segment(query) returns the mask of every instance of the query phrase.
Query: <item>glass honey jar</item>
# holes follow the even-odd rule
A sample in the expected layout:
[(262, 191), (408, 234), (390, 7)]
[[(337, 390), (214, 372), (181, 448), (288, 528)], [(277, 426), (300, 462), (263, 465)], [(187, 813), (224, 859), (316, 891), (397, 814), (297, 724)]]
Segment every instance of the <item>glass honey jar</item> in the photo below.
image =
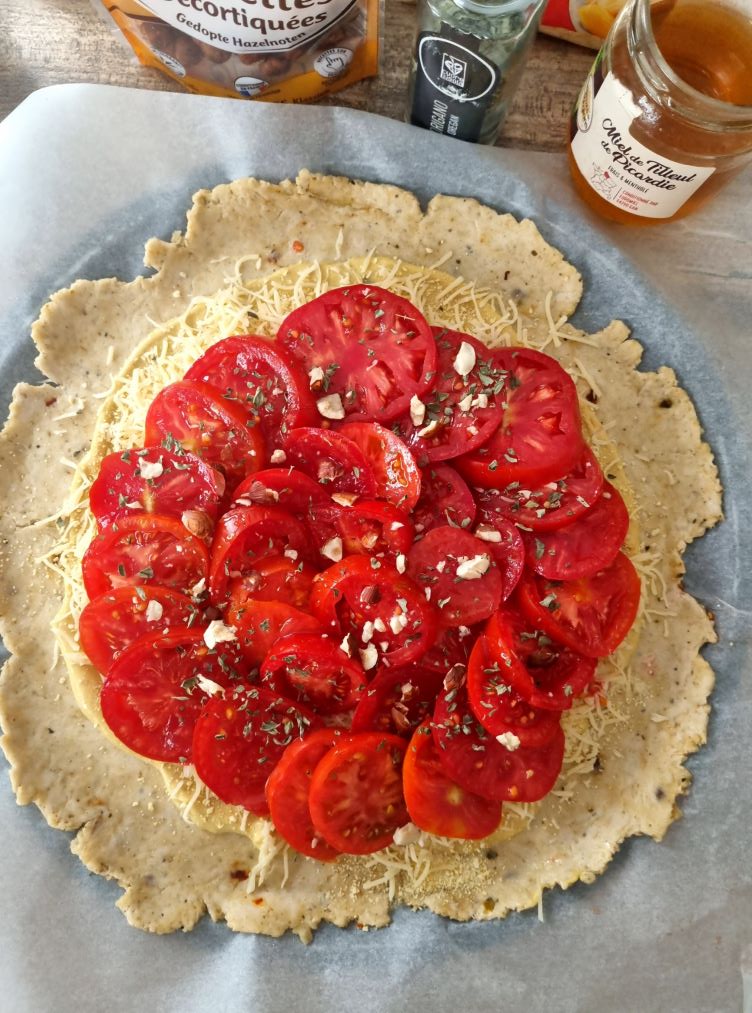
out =
[(653, 224), (682, 217), (696, 208), (752, 159), (752, 0), (633, 0), (620, 13), (578, 97), (572, 117), (569, 163), (576, 190), (586, 203), (604, 217), (621, 223)]

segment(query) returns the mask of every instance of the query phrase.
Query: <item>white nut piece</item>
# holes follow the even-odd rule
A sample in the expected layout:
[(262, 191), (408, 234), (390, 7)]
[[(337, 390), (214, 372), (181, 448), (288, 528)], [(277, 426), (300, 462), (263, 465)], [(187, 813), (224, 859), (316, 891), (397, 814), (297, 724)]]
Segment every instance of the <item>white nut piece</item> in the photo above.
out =
[(508, 731), (496, 736), (496, 741), (508, 750), (513, 752), (519, 748), (521, 743), (519, 737), (510, 731)]
[(320, 550), (322, 555), (334, 562), (340, 562), (343, 556), (343, 550), (342, 539), (336, 535), (328, 541)]
[(325, 418), (333, 420), (339, 420), (344, 419), (345, 413), (341, 398), (337, 392), (318, 399), (316, 403), (319, 413)]
[(163, 467), (161, 455), (157, 462), (150, 462), (144, 459), (140, 459), (138, 468), (140, 476), (146, 480), (154, 479), (160, 477), (163, 473)]
[(235, 629), (220, 620), (213, 620), (209, 624), (204, 632), (203, 638), (206, 645), (209, 649), (214, 649), (218, 643), (235, 641), (237, 639)]
[(369, 644), (366, 648), (359, 650), (360, 659), (363, 668), (366, 672), (377, 665), (378, 658), (378, 652), (376, 648), (373, 644)]
[(476, 363), (476, 352), (472, 345), (467, 342), (463, 341), (460, 346), (454, 361), (453, 366), (454, 370), (461, 376), (467, 376), (472, 370)]
[(490, 555), (485, 554), (479, 554), (463, 561), (458, 564), (456, 572), (457, 577), (464, 580), (480, 579), (489, 569), (491, 562)]
[(145, 619), (150, 622), (159, 621), (162, 617), (164, 609), (161, 603), (155, 600), (149, 600), (144, 615)]
[(196, 677), (197, 681), (198, 687), (209, 696), (213, 696), (223, 693), (223, 688), (221, 685), (199, 673)]
[(426, 405), (414, 394), (411, 399), (409, 407), (411, 422), (417, 427), (422, 425), (425, 417)]

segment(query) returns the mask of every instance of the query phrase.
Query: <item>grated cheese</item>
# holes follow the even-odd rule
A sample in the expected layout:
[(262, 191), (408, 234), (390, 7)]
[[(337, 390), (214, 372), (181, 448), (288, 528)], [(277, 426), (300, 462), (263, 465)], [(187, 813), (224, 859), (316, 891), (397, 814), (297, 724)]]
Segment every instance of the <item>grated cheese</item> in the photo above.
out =
[[(35, 525), (66, 519), (68, 527), (62, 539), (39, 561), (63, 579), (66, 587), (68, 642), (65, 647), (86, 663), (77, 646), (77, 621), (87, 600), (80, 576), (80, 559), (96, 530), (88, 509), (88, 491), (104, 454), (140, 443), (145, 410), (161, 388), (179, 378), (206, 349), (226, 335), (251, 330), (262, 335), (273, 336), (287, 312), (291, 300), (299, 304), (316, 297), (329, 288), (348, 283), (371, 283), (390, 287), (421, 308), (429, 294), (433, 305), (447, 299), (431, 316), (432, 324), (463, 331), (470, 330), (489, 347), (514, 344), (539, 347), (565, 340), (597, 345), (568, 328), (562, 331), (566, 318), (552, 319), (553, 292), (546, 297), (547, 336), (532, 333), (515, 303), (457, 277), (439, 290), (439, 299), (422, 270), (399, 276), (401, 262), (375, 262), (372, 250), (364, 260), (346, 265), (313, 264), (299, 275), (245, 280), (242, 273), (243, 263), (255, 261), (256, 253), (240, 258), (228, 286), (213, 297), (194, 296), (177, 320), (155, 325), (154, 333), (115, 380), (99, 413), (98, 425), (102, 438), (92, 458), (65, 464), (74, 471), (73, 484), (64, 508)], [(579, 698), (563, 718), (567, 742), (563, 772), (552, 794), (563, 805), (573, 798), (579, 778), (594, 771), (600, 743), (610, 730), (626, 722), (627, 703), (641, 692), (640, 680), (627, 664), (622, 664), (622, 651), (600, 663), (597, 676), (608, 704), (603, 706), (598, 697)], [(455, 859), (464, 845), (423, 833), (418, 840), (391, 847), (373, 857), (368, 866), (375, 873), (361, 888), (385, 890), (391, 901), (402, 888), (420, 889), (455, 867), (438, 859), (437, 853), (445, 849), (448, 859)], [(258, 853), (246, 887), (251, 894), (264, 883), (280, 858), (283, 869), (282, 886), (288, 881), (288, 847), (276, 837), (270, 822), (253, 820), (253, 831)], [(633, 560), (644, 583), (666, 608), (666, 612), (644, 607), (645, 616), (669, 616), (660, 553), (642, 553)], [(170, 797), (193, 782), (192, 794), (181, 812), (186, 820), (205, 789), (190, 766), (184, 767)], [(518, 821), (522, 828), (534, 821), (539, 804), (504, 804), (505, 821)], [(576, 367), (597, 395), (598, 390), (578, 358)], [(359, 654), (367, 662), (378, 653), (372, 644)], [(240, 832), (248, 831), (248, 812), (239, 813)], [(71, 418), (85, 409), (82, 402), (58, 419)], [(453, 256), (449, 250), (431, 267), (438, 268)], [(338, 246), (344, 241), (344, 231), (340, 229)], [(462, 319), (465, 312), (472, 313), (472, 320)], [(349, 654), (347, 637), (341, 646)]]

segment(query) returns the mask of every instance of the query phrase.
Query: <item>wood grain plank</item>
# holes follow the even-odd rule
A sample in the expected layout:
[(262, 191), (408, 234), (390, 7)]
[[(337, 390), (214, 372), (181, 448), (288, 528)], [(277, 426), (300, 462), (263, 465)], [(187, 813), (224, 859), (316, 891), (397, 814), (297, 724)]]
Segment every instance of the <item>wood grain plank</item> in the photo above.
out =
[[(29, 93), (44, 86), (70, 82), (100, 83), (166, 91), (180, 91), (179, 86), (152, 69), (142, 68), (105, 17), (100, 15), (89, 0), (0, 0), (0, 119), (6, 117)], [(535, 41), (523, 78), (498, 145), (549, 151), (564, 150), (570, 109), (593, 58), (592, 52), (542, 36)], [(399, 119), (404, 117), (407, 82), (415, 27), (415, 0), (386, 0), (383, 55), (380, 75), (373, 80), (361, 82), (332, 97), (322, 100), (322, 104), (352, 107)]]

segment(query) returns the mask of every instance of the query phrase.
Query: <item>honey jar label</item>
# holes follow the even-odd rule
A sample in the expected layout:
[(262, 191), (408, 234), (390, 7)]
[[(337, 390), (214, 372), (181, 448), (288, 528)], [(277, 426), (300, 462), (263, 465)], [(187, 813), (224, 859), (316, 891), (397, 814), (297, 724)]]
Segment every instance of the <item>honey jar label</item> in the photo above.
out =
[(714, 172), (714, 168), (678, 162), (652, 150), (635, 139), (633, 125), (641, 116), (640, 107), (635, 103), (631, 92), (610, 72), (602, 76), (599, 59), (585, 82), (575, 108), (575, 131), (571, 146), (572, 155), (584, 178), (596, 193), (611, 204), (631, 214), (655, 219), (670, 218)]

